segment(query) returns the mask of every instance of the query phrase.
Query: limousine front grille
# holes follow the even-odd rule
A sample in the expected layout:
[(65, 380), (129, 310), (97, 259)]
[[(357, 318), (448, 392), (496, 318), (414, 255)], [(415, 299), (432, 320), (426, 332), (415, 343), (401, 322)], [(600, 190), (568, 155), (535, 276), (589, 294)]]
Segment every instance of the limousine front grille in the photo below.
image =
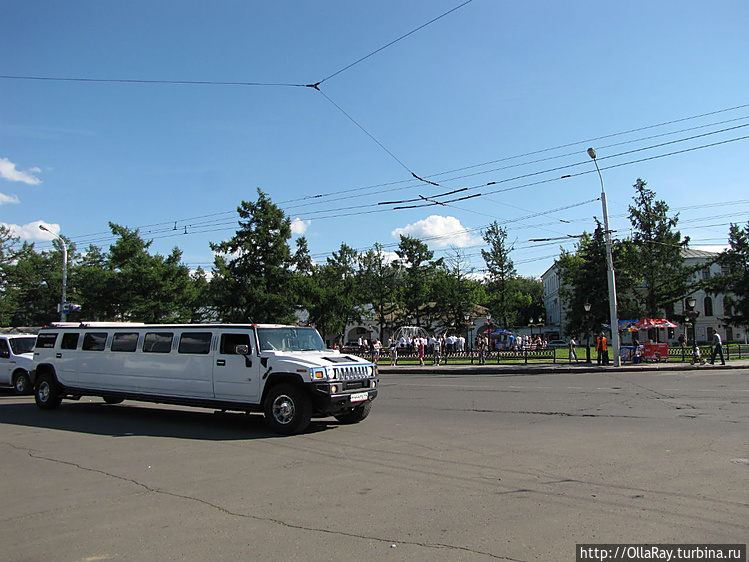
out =
[(335, 367), (336, 378), (345, 381), (355, 380), (368, 378), (370, 367), (364, 366), (349, 366), (345, 367)]

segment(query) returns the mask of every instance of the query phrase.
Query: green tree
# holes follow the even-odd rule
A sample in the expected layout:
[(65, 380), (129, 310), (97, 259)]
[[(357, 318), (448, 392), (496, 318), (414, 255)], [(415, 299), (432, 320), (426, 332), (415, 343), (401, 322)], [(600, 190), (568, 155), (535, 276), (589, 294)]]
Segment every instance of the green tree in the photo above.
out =
[(712, 277), (706, 289), (714, 294), (724, 293), (724, 315), (722, 319), (725, 323), (735, 326), (742, 326), (746, 328), (749, 324), (749, 221), (743, 229), (735, 224), (731, 225), (729, 231), (729, 247), (719, 255), (716, 261), (722, 267), (722, 274)]
[(20, 259), (14, 264), (10, 273), (9, 284), (13, 294), (13, 310), (9, 317), (9, 324), (13, 326), (41, 326), (60, 319), (60, 315), (57, 308), (61, 298), (62, 278), (62, 259), (61, 252), (55, 251), (36, 252), (31, 251)]
[(259, 188), (257, 202), (243, 201), (237, 210), (240, 218), (239, 228), (230, 240), (209, 245), (216, 254), (211, 285), (213, 306), (225, 322), (283, 323), (294, 321), (293, 312), (297, 299), (293, 292), (292, 274), (293, 262), (288, 242), (291, 237), (290, 219)]
[(511, 321), (511, 325), (525, 325), (531, 320), (535, 323), (539, 321), (544, 322), (545, 310), (543, 290), (543, 283), (538, 279), (528, 277), (516, 276), (509, 280), (508, 301), (508, 319)]
[(341, 244), (339, 251), (332, 254), (324, 265), (315, 268), (313, 275), (313, 291), (307, 301), (310, 320), (318, 329), (324, 337), (342, 337), (347, 324), (358, 322), (362, 319), (362, 312), (360, 294), (358, 289), (357, 268), (358, 255), (355, 250), (345, 244)]
[[(175, 322), (189, 321), (192, 316), (190, 297), (191, 282), (189, 269), (181, 263), (182, 252), (176, 247), (166, 258), (158, 254), (152, 255), (148, 251), (152, 242), (144, 240), (137, 231), (110, 222), (110, 227), (117, 240), (110, 248), (104, 262), (108, 273), (101, 276), (100, 280), (109, 282), (108, 289), (98, 294), (98, 298), (111, 298), (111, 305), (103, 309), (108, 320), (142, 321), (148, 323)], [(96, 310), (87, 311), (85, 307), (81, 314), (87, 316)], [(95, 265), (94, 261), (87, 265)]]
[(673, 303), (683, 298), (688, 292), (688, 282), (691, 273), (684, 268), (682, 249), (687, 247), (689, 241), (688, 237), (683, 240), (679, 231), (674, 230), (678, 222), (678, 214), (672, 217), (667, 216), (669, 208), (666, 203), (655, 199), (655, 192), (646, 187), (646, 183), (639, 178), (634, 185), (635, 192), (634, 205), (629, 206), (629, 214), (633, 232), (630, 242), (631, 246), (627, 271), (641, 286), (637, 294), (645, 315), (654, 318), (673, 315)]
[(23, 286), (23, 278), (19, 276), (18, 263), (28, 259), (33, 252), (33, 244), (20, 243), (20, 238), (14, 235), (8, 226), (0, 224), (0, 325), (6, 326), (14, 324), (13, 319), (22, 309), (23, 292), (28, 288)]
[(470, 276), (474, 270), (470, 265), (464, 251), (459, 248), (453, 248), (437, 269), (433, 281), (431, 291), (435, 314), (445, 329), (450, 329), (454, 332), (462, 332), (462, 328), (465, 324), (464, 315), (473, 309), (473, 305), (477, 303), (477, 282), (471, 280)]
[(384, 252), (381, 244), (375, 243), (373, 248), (359, 257), (359, 270), (360, 288), (362, 292), (362, 300), (367, 300), (371, 303), (379, 329), (379, 334), (384, 334), (387, 328), (395, 328), (397, 307), (396, 296), (399, 280), (397, 270)]
[(510, 257), (513, 247), (507, 245), (507, 231), (494, 220), (485, 231), (483, 237), (490, 249), (480, 251), (487, 267), (487, 293), (489, 297), (488, 307), (505, 330), (511, 325), (509, 312), (510, 306), (510, 281), (516, 274), (514, 263)]
[[(602, 325), (610, 323), (608, 283), (605, 240), (603, 226), (598, 222), (593, 235), (584, 233), (573, 254), (563, 250), (557, 262), (561, 278), (560, 296), (565, 305), (567, 324), (562, 328), (567, 335), (599, 332)], [(628, 245), (616, 244), (613, 248), (614, 268), (616, 272), (618, 309), (620, 318), (634, 318), (639, 316), (639, 310), (633, 298), (633, 284), (622, 265), (632, 259), (627, 257)], [(591, 306), (590, 313), (586, 313), (584, 306), (588, 302)]]
[(423, 325), (423, 320), (431, 316), (431, 311), (427, 309), (429, 303), (430, 287), (437, 267), (442, 264), (441, 260), (433, 261), (434, 252), (428, 249), (426, 244), (413, 237), (401, 235), (399, 245), (396, 251), (400, 262), (402, 282), (399, 288), (399, 301), (406, 315), (413, 318), (416, 325)]

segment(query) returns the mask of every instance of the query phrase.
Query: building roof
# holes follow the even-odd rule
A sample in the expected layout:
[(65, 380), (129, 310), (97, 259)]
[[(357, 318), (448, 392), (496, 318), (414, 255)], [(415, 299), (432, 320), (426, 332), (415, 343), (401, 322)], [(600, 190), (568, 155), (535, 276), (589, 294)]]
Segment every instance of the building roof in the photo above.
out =
[(717, 257), (720, 253), (701, 250), (687, 248), (683, 248), (681, 251), (682, 257), (686, 259), (691, 258), (712, 258)]

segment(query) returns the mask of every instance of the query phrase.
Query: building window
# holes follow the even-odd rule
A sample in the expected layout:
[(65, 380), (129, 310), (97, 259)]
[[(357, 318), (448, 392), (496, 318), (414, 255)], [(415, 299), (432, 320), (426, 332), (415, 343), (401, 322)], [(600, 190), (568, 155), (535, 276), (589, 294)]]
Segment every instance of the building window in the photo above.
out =
[(706, 317), (709, 316), (713, 316), (713, 305), (711, 297), (705, 297), (704, 302), (704, 313)]

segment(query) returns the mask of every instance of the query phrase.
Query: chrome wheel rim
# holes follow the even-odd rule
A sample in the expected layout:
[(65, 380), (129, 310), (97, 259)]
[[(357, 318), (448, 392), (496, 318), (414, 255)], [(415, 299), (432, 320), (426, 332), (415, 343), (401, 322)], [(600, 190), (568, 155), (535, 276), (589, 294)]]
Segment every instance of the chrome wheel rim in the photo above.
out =
[(274, 400), (272, 408), (272, 414), (275, 421), (280, 424), (285, 425), (289, 423), (294, 419), (295, 411), (295, 406), (293, 401), (288, 395), (280, 395)]

